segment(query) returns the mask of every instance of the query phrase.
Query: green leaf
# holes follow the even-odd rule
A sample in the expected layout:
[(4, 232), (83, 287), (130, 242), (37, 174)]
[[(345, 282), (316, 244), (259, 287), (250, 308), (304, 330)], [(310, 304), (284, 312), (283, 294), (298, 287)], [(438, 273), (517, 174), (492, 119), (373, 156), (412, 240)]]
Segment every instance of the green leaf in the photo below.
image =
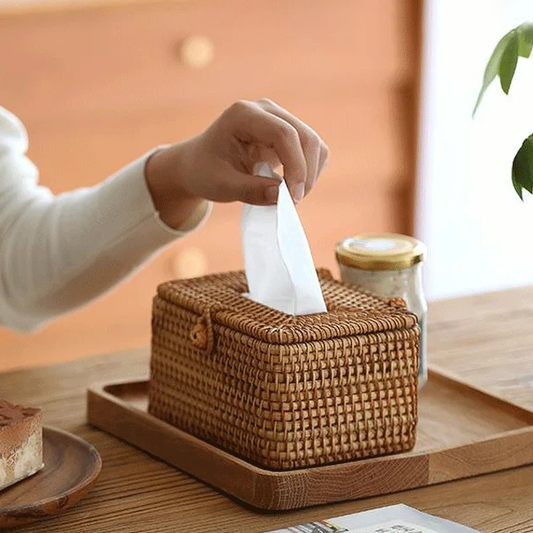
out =
[(510, 38), (504, 50), (500, 60), (500, 64), (498, 73), (500, 77), (500, 82), (502, 89), (506, 95), (508, 94), (510, 87), (516, 68), (518, 59), (519, 37), (517, 30), (512, 30), (510, 33)]
[(515, 29), (517, 29), (519, 36), (519, 49), (518, 53), (520, 57), (529, 58), (533, 47), (533, 23), (525, 23)]
[(485, 92), (488, 87), (499, 73), (501, 58), (507, 46), (508, 41), (511, 39), (511, 33), (508, 33), (499, 41), (488, 62), (484, 73), (483, 84), (477, 99), (473, 113), (474, 115), (480, 103)]
[(532, 48), (532, 43), (527, 42), (522, 35), (519, 35), (518, 55), (525, 58), (529, 58)]
[(533, 134), (526, 138), (514, 158), (512, 168), (512, 182), (515, 190), (522, 200), (522, 189), (524, 189), (530, 193), (533, 193)]
[(474, 108), (473, 115), (476, 113), (485, 92), (488, 87), (497, 76), (499, 76), (501, 86), (505, 94), (508, 94), (516, 68), (518, 57), (530, 57), (533, 46), (533, 23), (526, 22), (506, 34), (498, 43), (487, 64), (484, 74), (483, 83)]

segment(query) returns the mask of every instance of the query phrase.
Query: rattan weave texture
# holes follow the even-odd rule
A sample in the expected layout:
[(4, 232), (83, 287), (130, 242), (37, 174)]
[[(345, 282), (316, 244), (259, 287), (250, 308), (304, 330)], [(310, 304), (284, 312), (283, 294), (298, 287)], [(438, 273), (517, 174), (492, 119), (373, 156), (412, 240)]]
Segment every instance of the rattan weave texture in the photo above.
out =
[(184, 430), (263, 467), (282, 470), (313, 466), (406, 451), (414, 447), (417, 421), (417, 380), (419, 333), (416, 317), (397, 302), (387, 302), (334, 279), (323, 269), (319, 274), (328, 313), (293, 317), (256, 303), (243, 296), (247, 289), (244, 273), (234, 272), (166, 283), (160, 286), (154, 301), (149, 409), (152, 414)]

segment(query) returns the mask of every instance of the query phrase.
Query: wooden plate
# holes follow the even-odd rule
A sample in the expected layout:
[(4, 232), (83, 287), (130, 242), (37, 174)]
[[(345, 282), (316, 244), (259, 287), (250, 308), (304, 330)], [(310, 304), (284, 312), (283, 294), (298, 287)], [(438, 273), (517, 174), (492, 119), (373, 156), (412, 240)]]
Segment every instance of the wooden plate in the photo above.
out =
[(533, 463), (533, 412), (476, 388), (456, 377), (434, 367), (430, 369), (429, 380), (419, 397), (419, 422), (416, 445), (412, 452), (289, 471), (270, 471), (252, 464), (154, 417), (148, 413), (148, 381), (101, 384), (88, 390), (88, 417), (90, 423), (124, 440), (211, 485), (257, 508), (272, 510), (286, 510), (390, 493), (468, 477)]
[(100, 472), (102, 464), (100, 456), (94, 447), (80, 438), (61, 430), (45, 427), (43, 429), (44, 467), (41, 471), (9, 488), (0, 493), (0, 528), (10, 528), (48, 518), (63, 511), (77, 503), (93, 486)]

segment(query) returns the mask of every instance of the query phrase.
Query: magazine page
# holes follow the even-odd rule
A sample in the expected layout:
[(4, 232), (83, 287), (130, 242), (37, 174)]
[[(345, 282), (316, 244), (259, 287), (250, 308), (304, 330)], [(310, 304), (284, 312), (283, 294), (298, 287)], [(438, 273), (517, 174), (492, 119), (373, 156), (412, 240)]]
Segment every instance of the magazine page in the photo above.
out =
[(348, 515), (328, 519), (311, 523), (294, 526), (284, 529), (272, 531), (269, 533), (482, 533), (468, 527), (421, 512), (405, 505), (401, 504), (384, 508)]

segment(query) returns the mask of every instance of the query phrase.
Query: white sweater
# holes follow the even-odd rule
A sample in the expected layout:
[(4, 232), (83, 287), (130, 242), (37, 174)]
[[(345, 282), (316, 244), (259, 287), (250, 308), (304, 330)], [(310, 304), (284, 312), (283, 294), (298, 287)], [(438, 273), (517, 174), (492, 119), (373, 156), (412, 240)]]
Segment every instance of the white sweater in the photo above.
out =
[(126, 278), (164, 246), (198, 227), (208, 216), (211, 206), (207, 202), (185, 222), (180, 231), (171, 229), (161, 221), (155, 208), (145, 180), (144, 167), (150, 152), (96, 186), (65, 193), (55, 196), (46, 188), (38, 185), (38, 170), (26, 156), (28, 141), (26, 131), (18, 118), (0, 106), (0, 325), (17, 330), (33, 330), (57, 316), (84, 305), (110, 289)]

